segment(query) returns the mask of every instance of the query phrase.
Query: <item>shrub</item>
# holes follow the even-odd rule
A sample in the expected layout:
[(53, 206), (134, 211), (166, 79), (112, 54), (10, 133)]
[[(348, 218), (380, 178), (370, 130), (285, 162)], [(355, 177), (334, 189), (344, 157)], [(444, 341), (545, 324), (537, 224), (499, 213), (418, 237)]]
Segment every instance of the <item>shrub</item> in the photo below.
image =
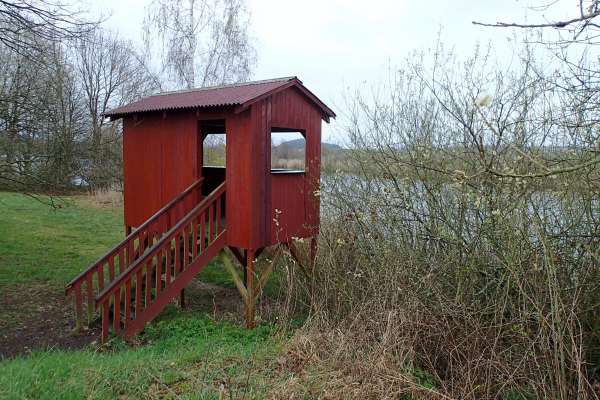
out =
[(599, 134), (594, 124), (596, 111), (580, 93), (550, 76), (542, 76), (534, 58), (525, 50), (520, 67), (502, 72), (481, 52), (462, 64), (440, 46), (434, 53), (433, 68), (427, 68), (422, 56), (413, 58), (370, 98), (360, 93), (350, 96), (345, 129), (351, 139), (351, 173), (339, 173), (324, 178), (322, 191), (323, 213), (318, 265), (313, 278), (296, 277), (306, 290), (296, 293), (309, 303), (313, 312), (298, 348), (313, 352), (362, 384), (350, 394), (344, 385), (336, 387), (347, 397), (397, 397), (404, 394), (435, 398), (550, 398), (555, 399), (598, 398), (600, 355), (600, 266), (597, 248), (600, 237), (598, 153)]

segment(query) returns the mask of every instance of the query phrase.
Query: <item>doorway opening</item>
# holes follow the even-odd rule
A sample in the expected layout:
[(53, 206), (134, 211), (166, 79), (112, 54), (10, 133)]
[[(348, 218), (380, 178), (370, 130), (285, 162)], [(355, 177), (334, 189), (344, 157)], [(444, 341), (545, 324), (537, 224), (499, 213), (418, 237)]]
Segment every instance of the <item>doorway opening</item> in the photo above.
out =
[(207, 195), (225, 181), (226, 163), (226, 139), (225, 120), (207, 120), (199, 122), (199, 131), (198, 129), (200, 147), (198, 163), (199, 173), (204, 179), (202, 186), (202, 194)]

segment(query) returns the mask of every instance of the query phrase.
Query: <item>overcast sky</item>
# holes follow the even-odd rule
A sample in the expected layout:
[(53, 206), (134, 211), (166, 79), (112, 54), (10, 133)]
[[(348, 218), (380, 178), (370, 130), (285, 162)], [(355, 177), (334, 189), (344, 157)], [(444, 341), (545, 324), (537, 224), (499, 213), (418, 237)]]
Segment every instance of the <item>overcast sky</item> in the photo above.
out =
[[(387, 66), (400, 63), (413, 49), (427, 49), (435, 45), (438, 32), (442, 31), (442, 41), (449, 46), (454, 46), (458, 54), (468, 56), (477, 43), (492, 42), (498, 54), (511, 54), (508, 40), (511, 30), (473, 26), (470, 21), (516, 21), (564, 18), (577, 12), (578, 0), (559, 0), (558, 4), (545, 13), (535, 13), (530, 7), (550, 3), (551, 0), (442, 0), (434, 1), (406, 0), (247, 0), (252, 17), (252, 33), (258, 53), (258, 63), (253, 79), (263, 79), (294, 75), (298, 76), (306, 86), (337, 112), (342, 105), (341, 93), (346, 88), (376, 81), (385, 77)], [(135, 41), (140, 40), (144, 7), (150, 0), (104, 0), (94, 4), (106, 15), (110, 15), (106, 26)], [(324, 129), (324, 141), (335, 141), (340, 139), (334, 123)]]

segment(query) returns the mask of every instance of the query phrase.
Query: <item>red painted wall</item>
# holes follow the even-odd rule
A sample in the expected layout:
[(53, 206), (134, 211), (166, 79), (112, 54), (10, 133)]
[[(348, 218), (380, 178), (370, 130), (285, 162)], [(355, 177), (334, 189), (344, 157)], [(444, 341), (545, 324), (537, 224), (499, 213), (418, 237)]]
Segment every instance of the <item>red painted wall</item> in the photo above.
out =
[(124, 169), (124, 184), (125, 224), (129, 226), (139, 226), (175, 196), (184, 190), (197, 179), (197, 121), (194, 112), (170, 112), (164, 117), (163, 113), (154, 113), (140, 114), (137, 120), (132, 116), (125, 117), (123, 121), (124, 127), (123, 147)]
[(307, 205), (305, 193), (306, 189), (306, 174), (292, 173), (276, 173), (271, 176), (272, 186), (272, 226), (269, 244), (288, 241), (292, 238), (297, 237), (309, 237), (311, 232), (307, 224), (306, 216), (307, 214)]
[(269, 107), (267, 102), (261, 101), (242, 113), (232, 115), (226, 119), (226, 159), (227, 203), (228, 245), (245, 248), (256, 248), (263, 247), (266, 241), (267, 233), (266, 217), (267, 203), (270, 203), (270, 198), (267, 194), (267, 165), (270, 165), (270, 144), (267, 137)]
[[(291, 88), (253, 104), (250, 109), (227, 118), (227, 205), (228, 243), (232, 246), (246, 248), (257, 248), (267, 246), (292, 237), (308, 237), (318, 233), (319, 217), (319, 197), (313, 194), (318, 190), (320, 179), (321, 113), (296, 88)], [(306, 174), (271, 174), (270, 132), (272, 127), (296, 129), (306, 132)], [(276, 218), (275, 209), (280, 210), (278, 226), (274, 220)]]
[(319, 193), (320, 181), (321, 131), (322, 117), (320, 111), (311, 103), (294, 87), (274, 95), (271, 100), (272, 110), (271, 127), (297, 129), (305, 131), (306, 147), (306, 163), (303, 189), (299, 192), (299, 177), (292, 175), (284, 178), (276, 174), (271, 174), (272, 186), (272, 205), (269, 216), (271, 227), (270, 244), (276, 243), (276, 233), (278, 229), (273, 220), (276, 214), (275, 208), (279, 209), (283, 214), (287, 214), (286, 221), (278, 228), (284, 228), (284, 232), (288, 232), (288, 236), (309, 237), (318, 234), (320, 219), (320, 200)]
[[(321, 113), (301, 92), (293, 87), (256, 102), (244, 111), (237, 113), (232, 109), (223, 109), (139, 114), (138, 120), (131, 116), (124, 118), (124, 177), (126, 225), (138, 226), (175, 196), (197, 180), (202, 170), (199, 166), (200, 146), (199, 120), (224, 119), (226, 134), (226, 195), (227, 241), (230, 246), (254, 249), (267, 246), (292, 237), (309, 237), (318, 233), (319, 217), (319, 197), (314, 194), (320, 187)], [(270, 170), (271, 161), (270, 134), (272, 127), (300, 130), (306, 134), (306, 170), (304, 174), (272, 174)], [(278, 219), (278, 226), (273, 219)]]

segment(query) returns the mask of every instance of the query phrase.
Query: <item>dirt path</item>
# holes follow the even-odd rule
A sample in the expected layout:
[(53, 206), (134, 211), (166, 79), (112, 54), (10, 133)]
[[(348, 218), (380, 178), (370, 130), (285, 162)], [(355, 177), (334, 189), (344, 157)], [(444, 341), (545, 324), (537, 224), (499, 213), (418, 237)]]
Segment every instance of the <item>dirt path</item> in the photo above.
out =
[(13, 357), (20, 354), (25, 354), (34, 350), (51, 348), (70, 349), (80, 348), (94, 341), (98, 336), (99, 332), (98, 328), (92, 328), (77, 334), (73, 333), (73, 321), (72, 304), (66, 300), (63, 289), (38, 284), (34, 285), (29, 284), (2, 288), (0, 300), (0, 359)]
[[(0, 288), (0, 360), (26, 354), (34, 350), (55, 349), (80, 349), (99, 339), (101, 330), (98, 324), (78, 333), (73, 331), (74, 323), (71, 299), (66, 299), (62, 288), (40, 284), (29, 284)], [(194, 279), (186, 289), (186, 310), (192, 312), (205, 312), (217, 319), (229, 320), (236, 323), (243, 323), (243, 303), (236, 289), (223, 287)], [(263, 299), (259, 307), (265, 311), (265, 315), (270, 314), (271, 302), (267, 299)]]

